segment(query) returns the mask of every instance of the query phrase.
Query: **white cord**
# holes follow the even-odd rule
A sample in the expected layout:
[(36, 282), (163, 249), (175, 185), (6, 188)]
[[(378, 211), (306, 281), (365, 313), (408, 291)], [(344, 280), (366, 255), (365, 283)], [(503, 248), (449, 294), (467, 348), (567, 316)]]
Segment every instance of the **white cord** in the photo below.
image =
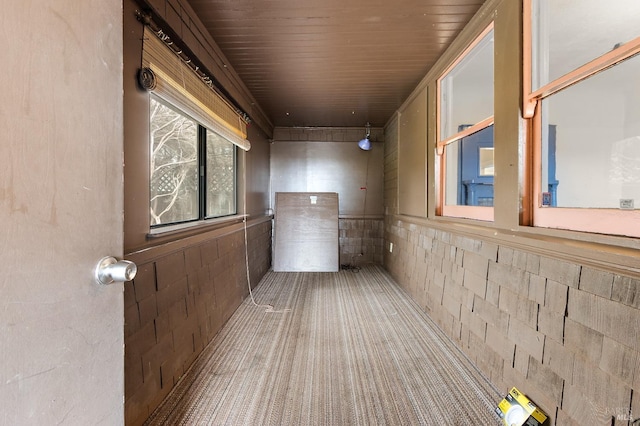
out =
[(243, 155), (243, 171), (244, 177), (243, 200), (243, 213), (245, 256), (245, 262), (247, 282), (250, 298), (253, 305), (257, 307), (262, 307), (266, 308), (265, 312), (276, 313), (281, 313), (290, 312), (291, 308), (285, 308), (281, 310), (275, 311), (272, 305), (268, 304), (258, 304), (255, 300), (252, 292), (248, 254), (248, 250), (247, 213), (247, 204), (246, 195), (247, 189), (246, 166), (246, 151)]

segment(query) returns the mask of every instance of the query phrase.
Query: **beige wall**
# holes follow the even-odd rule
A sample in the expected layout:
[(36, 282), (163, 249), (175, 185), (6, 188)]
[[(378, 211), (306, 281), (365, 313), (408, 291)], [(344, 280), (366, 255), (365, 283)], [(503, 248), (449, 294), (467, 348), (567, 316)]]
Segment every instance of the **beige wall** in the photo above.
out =
[[(521, 12), (519, 2), (490, 0), (486, 4), (416, 89), (416, 93), (428, 88), (427, 145), (428, 212), (422, 218), (398, 214), (399, 195), (404, 193), (398, 157), (406, 136), (397, 127), (402, 121), (395, 117), (387, 123), (385, 139), (385, 266), (402, 287), (425, 309), (489, 379), (505, 394), (514, 385), (527, 394), (547, 412), (555, 425), (624, 424), (631, 408), (635, 419), (640, 417), (640, 405), (636, 396), (640, 388), (640, 348), (637, 330), (640, 326), (640, 269), (638, 265), (638, 240), (527, 227), (526, 189), (527, 184), (525, 123), (520, 117)], [(434, 210), (436, 177), (435, 162), (435, 81), (443, 70), (492, 19), (495, 19), (495, 145), (496, 149), (495, 218), (493, 223), (437, 217)], [(408, 100), (399, 113), (410, 105)]]
[(426, 154), (427, 128), (426, 124), (427, 114), (427, 89), (417, 92), (402, 110), (399, 117), (398, 162), (398, 209), (401, 214), (422, 217), (426, 216), (427, 210), (426, 188), (427, 172), (427, 164), (424, 160)]
[(279, 127), (274, 129), (274, 138), (271, 144), (271, 207), (275, 209), (275, 192), (337, 192), (339, 197), (340, 264), (359, 265), (373, 262), (382, 264), (383, 248), (383, 178), (382, 173), (384, 152), (383, 131), (379, 128), (371, 128), (371, 139), (373, 148), (369, 151), (359, 149), (357, 142), (365, 136), (365, 128), (293, 128)]
[[(381, 173), (383, 158), (383, 148), (384, 136), (381, 128), (372, 128), (370, 137), (373, 148), (369, 151), (362, 151), (356, 143), (365, 136), (365, 128), (293, 128), (279, 127), (274, 130), (274, 137), (271, 144), (271, 186), (272, 200), (275, 192), (337, 192), (340, 197), (339, 215), (344, 216), (378, 216), (383, 214), (382, 199), (383, 182)], [(367, 187), (365, 207), (365, 192), (363, 187)]]

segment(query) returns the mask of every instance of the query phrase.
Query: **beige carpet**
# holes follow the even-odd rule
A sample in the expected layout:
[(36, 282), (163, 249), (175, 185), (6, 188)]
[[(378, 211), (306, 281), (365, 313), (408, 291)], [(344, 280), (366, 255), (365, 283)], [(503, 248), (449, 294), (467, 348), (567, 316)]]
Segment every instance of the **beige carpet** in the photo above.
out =
[(336, 273), (268, 273), (254, 292), (256, 302), (273, 305), (275, 312), (253, 305), (248, 298), (146, 423), (153, 425), (498, 425), (499, 421), (493, 411), (501, 397), (423, 312), (392, 281), (380, 266), (367, 266), (359, 272), (343, 271)]

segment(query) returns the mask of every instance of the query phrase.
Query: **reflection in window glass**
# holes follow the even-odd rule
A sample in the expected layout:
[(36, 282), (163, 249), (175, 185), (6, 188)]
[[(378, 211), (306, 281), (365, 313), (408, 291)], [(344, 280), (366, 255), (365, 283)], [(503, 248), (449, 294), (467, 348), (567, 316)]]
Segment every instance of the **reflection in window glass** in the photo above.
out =
[(532, 87), (533, 91), (610, 51), (620, 45), (640, 36), (640, 0), (533, 0), (532, 5), (533, 52)]
[(494, 176), (494, 147), (479, 147), (479, 176)]
[(494, 53), (493, 30), (490, 30), (464, 58), (440, 80), (440, 140), (444, 140), (459, 132), (460, 126), (464, 124), (475, 124), (493, 115), (494, 97)]
[(493, 126), (489, 126), (469, 136), (450, 143), (445, 147), (446, 165), (446, 172), (445, 205), (493, 206)]
[(640, 73), (640, 56), (637, 56), (551, 96), (542, 101), (542, 191), (541, 204), (549, 206), (585, 208), (629, 208), (633, 204), (637, 210), (640, 206), (640, 85), (637, 80)]
[(206, 177), (206, 217), (216, 217), (230, 215), (236, 213), (235, 172), (235, 146), (226, 139), (207, 129), (206, 136)]
[(199, 215), (198, 206), (198, 144), (197, 133), (198, 127), (195, 122), (151, 97), (150, 108), (150, 138), (151, 142), (150, 165), (150, 219), (151, 225), (155, 225), (187, 221), (197, 219)]

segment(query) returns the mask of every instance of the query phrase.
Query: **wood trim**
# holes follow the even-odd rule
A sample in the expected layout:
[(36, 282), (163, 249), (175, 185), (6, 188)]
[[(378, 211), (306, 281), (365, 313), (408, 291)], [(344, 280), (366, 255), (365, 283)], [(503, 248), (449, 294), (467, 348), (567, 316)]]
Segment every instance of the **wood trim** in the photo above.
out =
[(533, 92), (532, 80), (532, 0), (523, 0), (523, 101), (522, 110), (523, 118), (528, 119), (533, 117), (535, 113), (540, 100), (588, 78), (633, 56), (640, 53), (640, 36), (613, 50), (602, 55), (588, 62), (568, 73), (548, 83)]
[(435, 84), (436, 88), (435, 92), (436, 100), (436, 120), (435, 124), (436, 134), (436, 153), (440, 156), (444, 155), (444, 145), (441, 145), (440, 141), (441, 133), (441, 89), (440, 78), (438, 78)]
[(625, 44), (620, 47), (601, 56), (568, 73), (561, 77), (545, 85), (529, 95), (531, 100), (534, 101), (547, 97), (583, 80), (597, 73), (613, 66), (639, 53), (640, 53), (640, 36)]
[[(480, 124), (486, 122), (488, 118), (463, 131), (455, 134), (441, 141), (441, 111), (442, 107), (441, 102), (441, 94), (442, 90), (441, 85), (442, 80), (479, 44), (488, 33), (494, 29), (494, 23), (493, 21), (479, 34), (473, 40), (440, 75), (436, 81), (436, 139), (437, 143), (436, 147), (439, 155), (442, 155), (443, 147), (444, 146), (456, 140), (473, 133), (476, 131), (481, 129)], [(493, 120), (493, 114), (490, 118)], [(491, 125), (487, 124), (484, 127)]]
[(541, 145), (542, 141), (542, 123), (541, 112), (539, 108), (537, 113), (533, 116), (531, 126), (532, 152), (532, 191), (530, 203), (532, 207), (532, 225), (538, 227), (563, 229), (600, 234), (611, 234), (629, 237), (640, 237), (640, 212), (614, 209), (542, 207), (540, 200), (542, 189), (541, 185), (542, 163)]
[(533, 225), (533, 207), (535, 190), (534, 189), (534, 173), (535, 167), (534, 163), (533, 132), (535, 127), (531, 120), (524, 120), (522, 125), (524, 126), (523, 132), (524, 136), (521, 146), (521, 157), (520, 165), (522, 172), (521, 201), (519, 224), (525, 226), (529, 226)]
[(490, 207), (472, 206), (450, 205), (442, 204), (442, 216), (462, 218), (493, 222), (494, 218), (494, 208)]
[(400, 212), (400, 149), (401, 127), (402, 113), (399, 109), (397, 112), (396, 139), (396, 177), (395, 200), (395, 204), (393, 207), (395, 213)]
[[(207, 241), (229, 235), (238, 232), (242, 232), (244, 228), (244, 222), (238, 222), (227, 226), (219, 227), (205, 231), (200, 227), (188, 230), (196, 233), (190, 235), (186, 230), (181, 236), (168, 241), (161, 242), (156, 245), (138, 250), (132, 251), (125, 254), (125, 258), (139, 264), (147, 263), (158, 258), (184, 249), (187, 247), (194, 246)], [(273, 215), (267, 215), (253, 218), (247, 222), (247, 228), (251, 228), (273, 219)]]
[(338, 218), (340, 220), (383, 220), (385, 215), (339, 215)]
[(533, 221), (535, 222), (535, 210), (540, 207), (540, 202), (539, 198), (541, 193), (541, 177), (542, 171), (541, 146), (542, 140), (541, 142), (542, 121), (541, 114), (538, 113), (533, 116), (531, 120), (531, 129), (530, 133), (531, 137), (532, 153), (532, 185), (531, 204), (533, 209), (532, 216)]
[(537, 100), (531, 98), (530, 96), (532, 89), (532, 31), (531, 18), (532, 0), (523, 0), (523, 29), (522, 64), (523, 68), (522, 77), (522, 112), (523, 118), (528, 119), (533, 117), (537, 104)]
[(437, 148), (438, 152), (443, 151), (445, 146), (458, 140), (468, 136), (486, 128), (494, 124), (494, 117), (493, 115), (461, 131), (446, 139), (437, 142)]
[(445, 201), (446, 168), (446, 151), (443, 146), (441, 154), (438, 152), (438, 148), (436, 146), (436, 159), (435, 163), (437, 166), (436, 174), (433, 175), (437, 177), (437, 180), (435, 185), (436, 191), (436, 206), (435, 213), (438, 217), (444, 215), (443, 208)]
[[(640, 237), (640, 216), (639, 212), (611, 209), (542, 207), (540, 201), (542, 191), (541, 184), (542, 162), (541, 154), (542, 126), (541, 112), (540, 108), (534, 108), (531, 117), (531, 128), (530, 136), (532, 140), (532, 192), (529, 203), (532, 207), (532, 224), (537, 227), (565, 229), (600, 234), (611, 234), (634, 237)], [(549, 83), (532, 93), (525, 93), (527, 102), (537, 104), (540, 100), (581, 81), (597, 73), (615, 65), (640, 52), (640, 36), (624, 45), (595, 59)], [(525, 60), (529, 58), (529, 69), (523, 68), (523, 83), (531, 84), (531, 28), (530, 23), (531, 17), (531, 0), (524, 0), (524, 17), (523, 26), (529, 24), (524, 30), (523, 38), (528, 42), (523, 52), (523, 66), (527, 66)], [(524, 108), (522, 113), (526, 116)]]
[(474, 39), (457, 57), (444, 71), (436, 81), (436, 154), (441, 158), (435, 162), (439, 163), (439, 179), (436, 185), (437, 189), (436, 202), (436, 215), (476, 219), (486, 221), (494, 221), (494, 208), (471, 206), (450, 206), (445, 204), (446, 166), (446, 159), (445, 146), (490, 126), (494, 123), (494, 117), (493, 115), (441, 141), (441, 82), (483, 39), (486, 35), (494, 29), (494, 22), (492, 21)]
[(436, 153), (440, 156), (440, 160), (435, 162), (439, 164), (439, 180), (436, 186), (437, 193), (436, 198), (437, 202), (436, 209), (436, 215), (475, 219), (486, 221), (494, 221), (494, 207), (446, 205), (445, 201), (446, 193), (446, 153), (445, 146), (490, 126), (494, 124), (494, 117), (492, 116), (458, 133), (452, 137), (442, 142), (438, 142), (436, 149)]
[(573, 230), (593, 233), (612, 234), (640, 238), (640, 212), (623, 210), (609, 209), (603, 209), (544, 207), (536, 207), (534, 213), (534, 225), (538, 227), (569, 229)]

